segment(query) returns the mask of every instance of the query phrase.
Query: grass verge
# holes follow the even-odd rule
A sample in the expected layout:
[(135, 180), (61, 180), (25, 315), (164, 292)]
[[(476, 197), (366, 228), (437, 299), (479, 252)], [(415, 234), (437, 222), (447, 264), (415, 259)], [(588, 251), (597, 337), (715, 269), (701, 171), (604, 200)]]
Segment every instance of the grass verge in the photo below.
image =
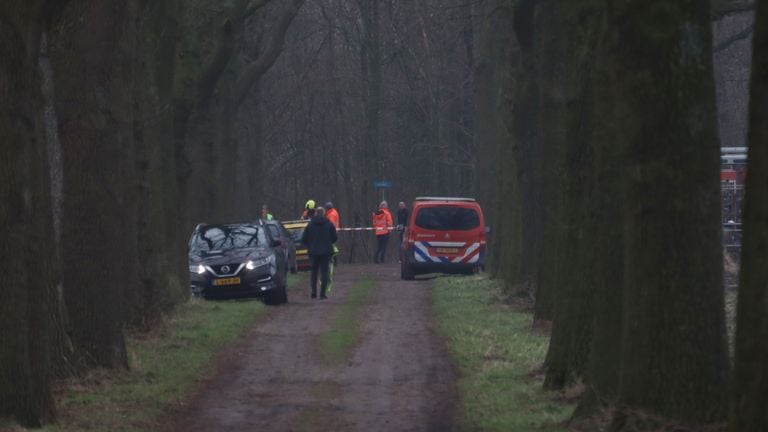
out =
[[(149, 334), (129, 335), (127, 339), (131, 369), (127, 371), (93, 371), (84, 377), (62, 383), (57, 393), (59, 416), (58, 424), (48, 426), (42, 430), (53, 432), (86, 432), (95, 431), (133, 432), (159, 430), (159, 421), (172, 410), (174, 406), (185, 399), (198, 379), (206, 374), (216, 354), (239, 339), (267, 309), (259, 300), (230, 301), (206, 301), (193, 299), (176, 308), (156, 330)], [(294, 290), (307, 279), (304, 274), (289, 276), (289, 287)], [(4, 430), (23, 431), (18, 428)]]
[(374, 281), (369, 278), (365, 278), (352, 286), (347, 293), (345, 301), (336, 311), (331, 320), (331, 329), (320, 336), (320, 351), (323, 362), (327, 365), (332, 366), (340, 364), (347, 358), (361, 336), (361, 325), (363, 310), (369, 299), (375, 285)]
[(442, 278), (436, 279), (434, 291), (435, 309), (440, 330), (448, 342), (450, 351), (459, 371), (458, 389), (462, 408), (459, 418), (465, 430), (528, 432), (533, 431), (566, 431), (562, 424), (572, 414), (573, 406), (556, 400), (560, 393), (545, 392), (535, 372), (544, 360), (548, 345), (548, 337), (533, 334), (530, 330), (531, 315), (514, 309), (500, 302), (501, 295), (497, 285), (483, 276)]

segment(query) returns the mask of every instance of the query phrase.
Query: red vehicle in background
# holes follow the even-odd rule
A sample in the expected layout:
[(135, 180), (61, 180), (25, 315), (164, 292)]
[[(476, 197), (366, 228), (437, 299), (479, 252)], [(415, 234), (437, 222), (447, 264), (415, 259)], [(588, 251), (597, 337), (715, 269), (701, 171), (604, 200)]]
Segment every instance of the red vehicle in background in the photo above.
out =
[(486, 237), (488, 232), (480, 205), (473, 198), (435, 197), (419, 197), (414, 201), (408, 225), (405, 229), (400, 251), (401, 261), (401, 280), (411, 280), (418, 274), (430, 273), (473, 274), (484, 268), (486, 257)]

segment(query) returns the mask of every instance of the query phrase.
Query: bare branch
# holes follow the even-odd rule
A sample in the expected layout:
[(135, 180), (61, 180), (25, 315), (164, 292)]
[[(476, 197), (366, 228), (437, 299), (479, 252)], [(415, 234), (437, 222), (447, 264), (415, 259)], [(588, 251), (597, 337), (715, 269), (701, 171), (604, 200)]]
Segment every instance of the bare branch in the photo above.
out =
[(741, 40), (747, 39), (753, 34), (754, 30), (754, 25), (751, 25), (740, 32), (739, 32), (729, 37), (718, 43), (713, 47), (713, 51), (716, 53), (724, 50), (728, 48), (733, 44)]
[(234, 25), (231, 19), (226, 19), (222, 25), (219, 38), (215, 53), (211, 61), (207, 66), (202, 76), (198, 82), (197, 101), (197, 106), (202, 106), (206, 105), (216, 86), (221, 75), (229, 63), (234, 51), (235, 43), (235, 36)]
[(255, 61), (247, 65), (237, 80), (234, 88), (233, 107), (237, 108), (243, 103), (253, 85), (269, 70), (279, 57), (283, 49), (286, 34), (288, 29), (306, 0), (291, 0), (290, 4), (278, 20), (274, 27), (269, 46)]
[(717, 20), (721, 19), (729, 15), (754, 11), (755, 4), (755, 0), (714, 0), (712, 3), (712, 19)]

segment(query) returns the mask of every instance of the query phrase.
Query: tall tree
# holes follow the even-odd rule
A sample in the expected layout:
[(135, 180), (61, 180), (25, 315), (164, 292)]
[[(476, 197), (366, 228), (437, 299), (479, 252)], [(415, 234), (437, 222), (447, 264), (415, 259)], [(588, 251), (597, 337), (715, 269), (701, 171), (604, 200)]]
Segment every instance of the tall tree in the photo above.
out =
[[(238, 161), (242, 152), (255, 152), (248, 147), (254, 144), (238, 142), (233, 129), (242, 120), (240, 108), (263, 75), (272, 67), (283, 51), (285, 36), (291, 24), (303, 5), (305, 0), (293, 0), (286, 2), (239, 0), (226, 6), (222, 24), (218, 24), (219, 41), (214, 50), (186, 71), (190, 59), (182, 58), (177, 68), (180, 72), (177, 82), (175, 123), (177, 144), (177, 158), (181, 163), (179, 184), (188, 213), (186, 220), (187, 230), (195, 223), (206, 220), (225, 220), (253, 217), (257, 212), (251, 201), (253, 185), (240, 184), (234, 180), (243, 177), (237, 168), (251, 169)], [(205, 41), (195, 40), (182, 49), (200, 50)], [(194, 23), (197, 11), (187, 11), (191, 16), (186, 18)], [(254, 20), (268, 30), (254, 30)], [(275, 15), (257, 15), (257, 11)], [(268, 25), (267, 18), (273, 18)]]
[[(593, 286), (591, 337), (588, 358), (583, 378), (587, 388), (574, 414), (574, 421), (587, 420), (600, 409), (613, 406), (618, 392), (622, 339), (624, 264), (623, 222), (623, 212), (625, 203), (624, 186), (626, 167), (623, 142), (612, 118), (615, 97), (610, 86), (604, 84), (610, 82), (610, 76), (607, 72), (604, 52), (606, 44), (603, 19), (594, 25), (600, 26), (598, 44), (595, 51), (592, 76), (588, 78), (593, 82), (593, 118), (597, 126), (593, 128), (591, 138), (594, 155), (589, 169), (593, 172), (594, 180), (590, 186), (588, 209), (590, 218), (599, 225), (593, 228), (591, 241), (594, 254), (594, 276), (590, 279)], [(605, 0), (598, 0), (602, 7)]]
[[(716, 128), (709, 2), (691, 1), (610, 1), (606, 24), (610, 43), (605, 52), (614, 95), (614, 122), (627, 148), (626, 188), (625, 237), (624, 313), (619, 398), (620, 409), (614, 419), (613, 430), (633, 430), (650, 427), (656, 416), (687, 424), (698, 425), (722, 421), (725, 417), (726, 384), (729, 370), (725, 338), (719, 191), (719, 145)], [(644, 419), (642, 412), (653, 415)]]
[(134, 183), (133, 142), (134, 103), (133, 94), (133, 59), (136, 54), (134, 20), (137, 15), (137, 1), (131, 1), (115, 4), (94, 0), (73, 0), (68, 2), (54, 18), (50, 32), (50, 56), (55, 82), (55, 101), (62, 149), (64, 177), (61, 237), (64, 297), (67, 307), (78, 366), (126, 367), (127, 359), (123, 330), (126, 315), (125, 295), (138, 286), (136, 219)]
[(138, 54), (134, 63), (134, 114), (133, 131), (137, 209), (137, 238), (140, 285), (126, 292), (128, 323), (135, 326), (154, 321), (158, 315), (188, 296), (185, 246), (187, 233), (180, 221), (183, 214), (176, 184), (177, 167), (174, 153), (173, 128), (173, 86), (177, 39), (179, 35), (179, 2), (175, 0), (160, 0), (144, 3), (138, 14), (136, 34)]
[(554, 223), (564, 234), (555, 256), (555, 276), (557, 295), (555, 302), (552, 336), (546, 361), (547, 372), (545, 383), (546, 388), (560, 388), (583, 376), (589, 353), (594, 292), (595, 256), (593, 242), (598, 229), (591, 207), (595, 183), (593, 166), (594, 155), (592, 131), (595, 127), (592, 73), (598, 36), (601, 9), (596, 7), (596, 2), (544, 2), (542, 8), (555, 8), (558, 19), (553, 23), (565, 37), (554, 43), (561, 44), (556, 52), (562, 53), (556, 61), (564, 66), (561, 78), (565, 107), (559, 113), (558, 125), (563, 128), (558, 136), (564, 140), (554, 144), (562, 147), (563, 167), (562, 187), (563, 191)]
[(38, 426), (53, 416), (54, 408), (50, 385), (51, 372), (49, 313), (56, 298), (52, 271), (55, 267), (53, 250), (54, 240), (46, 157), (42, 123), (43, 100), (40, 93), (40, 78), (37, 67), (38, 50), (43, 26), (46, 1), (13, 1), (4, 1), (0, 7), (0, 129), (0, 229), (4, 240), (0, 249), (0, 257), (7, 272), (0, 290), (0, 416), (16, 417), (25, 426)]
[[(504, 103), (509, 98), (503, 93), (512, 83), (511, 71), (512, 63), (510, 56), (515, 50), (513, 39), (513, 12), (511, 7), (504, 7), (500, 1), (487, 1), (479, 4), (477, 13), (480, 18), (478, 25), (480, 29), (475, 43), (477, 55), (474, 73), (474, 106), (476, 117), (474, 136), (477, 155), (476, 195), (481, 203), (489, 203), (484, 210), (487, 221), (493, 228), (493, 234), (489, 239), (489, 270), (495, 277), (503, 270), (500, 251), (504, 243), (501, 238), (503, 232), (502, 221), (509, 216), (502, 211), (501, 204), (497, 197), (501, 195), (501, 173), (512, 167), (501, 167), (499, 153), (501, 145), (508, 145), (509, 137), (503, 121), (505, 117), (511, 117), (510, 104)], [(517, 177), (515, 172), (509, 177)]]
[(565, 45), (566, 38), (560, 25), (561, 11), (556, 1), (542, 1), (538, 7), (539, 11), (536, 16), (536, 24), (539, 29), (540, 63), (540, 99), (541, 109), (538, 119), (539, 139), (538, 144), (541, 148), (538, 168), (541, 176), (541, 187), (540, 202), (541, 210), (540, 247), (538, 251), (537, 268), (536, 302), (534, 309), (534, 321), (551, 320), (555, 317), (555, 300), (562, 282), (559, 278), (562, 272), (562, 258), (566, 233), (561, 220), (565, 195), (565, 145), (566, 141), (564, 120), (566, 107), (564, 81), (566, 71), (565, 64), (561, 59), (567, 54), (562, 51)]
[(766, 194), (768, 187), (768, 115), (763, 106), (768, 97), (768, 2), (762, 1), (757, 4), (753, 45), (753, 62), (750, 103), (748, 170), (743, 217), (743, 242), (740, 274), (735, 357), (734, 390), (733, 408), (730, 423), (732, 432), (768, 430), (768, 349), (764, 342), (768, 336), (768, 201)]
[(382, 101), (382, 62), (381, 53), (380, 2), (376, 0), (357, 0), (361, 21), (362, 41), (360, 45), (360, 57), (365, 99), (365, 111), (366, 125), (364, 139), (361, 147), (365, 173), (367, 177), (361, 182), (360, 201), (367, 204), (365, 208), (375, 208), (374, 204), (376, 197), (372, 197), (371, 192), (374, 181), (381, 180), (385, 168), (382, 163), (382, 158), (380, 134), (380, 120)]
[(537, 168), (540, 157), (540, 147), (538, 143), (539, 131), (537, 125), (539, 110), (538, 40), (539, 36), (535, 17), (539, 1), (534, 0), (525, 0), (514, 3), (514, 32), (520, 52), (518, 88), (512, 124), (514, 139), (518, 148), (517, 155), (519, 169), (520, 195), (521, 199), (517, 202), (521, 209), (521, 273), (517, 276), (520, 284), (524, 286), (523, 294), (534, 294), (536, 282), (538, 253), (540, 245), (540, 176)]

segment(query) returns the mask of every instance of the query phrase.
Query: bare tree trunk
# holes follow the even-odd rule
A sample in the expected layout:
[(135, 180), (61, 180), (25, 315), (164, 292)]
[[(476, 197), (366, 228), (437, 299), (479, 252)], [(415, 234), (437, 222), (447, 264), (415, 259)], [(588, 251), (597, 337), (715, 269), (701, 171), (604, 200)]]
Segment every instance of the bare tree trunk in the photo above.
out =
[(541, 177), (541, 242), (538, 259), (536, 298), (534, 313), (534, 321), (549, 321), (555, 318), (555, 300), (562, 285), (561, 279), (564, 247), (566, 233), (562, 221), (565, 190), (565, 110), (567, 106), (563, 81), (566, 72), (561, 59), (567, 54), (562, 51), (563, 39), (567, 37), (558, 24), (560, 19), (557, 6), (551, 1), (542, 1), (538, 7), (537, 24), (540, 29), (541, 71), (541, 109), (538, 121), (538, 127), (541, 132), (538, 141), (541, 153), (539, 169)]
[(768, 276), (768, 201), (765, 194), (768, 183), (768, 118), (764, 106), (768, 96), (768, 2), (758, 2), (756, 14), (753, 63), (750, 100), (748, 172), (743, 217), (744, 228), (739, 288), (734, 384), (734, 397), (729, 430), (733, 432), (768, 430), (768, 372), (768, 350), (764, 342), (768, 336), (768, 292), (765, 287)]
[(55, 246), (51, 249), (55, 255), (56, 271), (56, 285), (51, 294), (51, 303), (49, 316), (50, 326), (53, 333), (51, 338), (52, 374), (61, 378), (71, 376), (73, 372), (70, 362), (73, 352), (71, 341), (67, 333), (67, 327), (66, 308), (63, 297), (63, 288), (61, 284), (61, 211), (63, 187), (63, 173), (61, 145), (58, 134), (58, 121), (56, 117), (54, 98), (54, 79), (49, 59), (47, 34), (43, 33), (41, 41), (40, 54), (38, 65), (42, 81), (42, 92), (45, 103), (43, 118), (44, 125), (53, 221), (52, 227), (54, 232)]
[(594, 72), (591, 78), (594, 90), (594, 119), (596, 126), (592, 132), (594, 156), (591, 169), (594, 173), (590, 202), (587, 206), (594, 221), (599, 224), (593, 232), (594, 266), (594, 276), (591, 280), (594, 286), (591, 333), (591, 344), (584, 379), (587, 388), (573, 416), (573, 422), (587, 421), (602, 408), (615, 405), (618, 389), (621, 358), (624, 284), (624, 227), (622, 223), (625, 203), (624, 184), (626, 169), (626, 157), (620, 134), (614, 126), (613, 113), (615, 97), (607, 83), (612, 79), (606, 69), (605, 52), (605, 34), (604, 20), (600, 24), (601, 39), (594, 56)]
[(516, 3), (514, 11), (514, 25), (515, 35), (520, 51), (520, 73), (518, 95), (515, 105), (513, 125), (513, 133), (519, 149), (517, 156), (519, 168), (519, 178), (521, 193), (521, 198), (518, 204), (521, 208), (521, 274), (517, 277), (524, 290), (520, 294), (529, 295), (536, 294), (530, 290), (535, 289), (536, 282), (540, 225), (540, 176), (537, 168), (540, 150), (538, 140), (539, 131), (537, 125), (539, 110), (539, 79), (537, 71), (537, 59), (538, 53), (536, 41), (538, 37), (535, 22), (537, 0), (524, 0)]
[(174, 157), (172, 96), (175, 60), (175, 50), (178, 26), (177, 20), (178, 4), (176, 0), (160, 0), (144, 6), (139, 17), (137, 39), (140, 54), (134, 67), (136, 79), (134, 94), (136, 95), (134, 129), (137, 209), (138, 213), (138, 252), (140, 275), (140, 286), (129, 291), (130, 295), (128, 322), (136, 327), (155, 320), (158, 315), (188, 296), (186, 264), (186, 234), (179, 223), (182, 213), (175, 182), (177, 170)]
[(7, 272), (0, 290), (0, 417), (10, 416), (27, 426), (39, 426), (53, 417), (54, 405), (50, 387), (51, 369), (50, 346), (51, 333), (49, 313), (56, 305), (54, 273), (56, 256), (50, 247), (55, 241), (53, 229), (46, 153), (42, 117), (44, 103), (40, 93), (41, 84), (37, 63), (43, 24), (45, 1), (5, 1), (0, 8), (0, 113), (0, 203), (0, 228), (4, 240), (0, 249), (0, 257)]
[[(179, 158), (190, 164), (180, 177), (180, 187), (190, 210), (190, 224), (212, 220), (231, 220), (252, 217), (241, 203), (241, 196), (252, 193), (252, 188), (258, 185), (243, 185), (234, 180), (242, 176), (237, 167), (242, 165), (238, 159), (241, 146), (234, 131), (235, 126), (241, 119), (240, 107), (251, 95), (251, 91), (261, 78), (273, 65), (283, 51), (285, 35), (306, 0), (291, 0), (282, 8), (278, 18), (254, 60), (236, 68), (233, 63), (241, 48), (236, 36), (242, 34), (249, 11), (242, 2), (232, 9), (231, 17), (223, 25), (221, 40), (212, 60), (199, 80), (193, 102), (181, 100), (178, 105), (176, 119), (177, 139), (189, 139), (187, 143), (177, 143), (180, 153)], [(186, 117), (188, 130), (183, 133), (178, 130)]]
[(561, 6), (548, 5), (558, 8), (558, 26), (566, 37), (562, 38), (560, 50), (563, 54), (558, 61), (562, 63), (566, 70), (562, 78), (566, 106), (562, 119), (566, 140), (559, 144), (565, 149), (564, 194), (559, 215), (553, 222), (564, 228), (563, 251), (557, 257), (558, 294), (555, 303), (555, 318), (546, 362), (547, 368), (545, 387), (552, 389), (559, 389), (582, 377), (589, 353), (594, 292), (594, 248), (592, 242), (596, 234), (597, 223), (589, 210), (592, 199), (590, 192), (594, 191), (592, 131), (594, 127), (593, 89), (591, 72), (598, 35), (600, 14), (592, 5), (572, 2)]
[(136, 207), (134, 199), (133, 130), (134, 108), (131, 60), (135, 54), (135, 34), (132, 27), (137, 5), (133, 1), (117, 5), (97, 0), (71, 0), (57, 17), (49, 34), (51, 63), (56, 77), (56, 104), (63, 155), (64, 177), (64, 198), (62, 210), (62, 250), (64, 295), (70, 318), (72, 339), (82, 366), (127, 367), (127, 360), (123, 331), (126, 293), (137, 287)]
[(628, 199), (625, 215), (625, 270), (624, 313), (619, 398), (620, 409), (614, 419), (612, 431), (654, 428), (654, 416), (697, 427), (725, 420), (729, 366), (725, 337), (719, 190), (720, 153), (716, 127), (709, 3), (691, 0), (672, 3), (664, 0), (610, 1), (607, 24), (609, 46), (606, 52), (614, 95), (615, 124), (627, 146), (628, 162), (625, 195)]
[[(365, 167), (365, 176), (361, 184), (361, 194), (360, 199), (366, 210), (375, 209), (378, 198), (373, 187), (374, 180), (381, 180), (384, 172), (379, 152), (380, 142), (380, 119), (382, 78), (380, 40), (380, 21), (379, 2), (375, 0), (358, 0), (358, 5), (361, 13), (363, 37), (361, 48), (361, 62), (365, 99), (366, 126), (361, 156)], [(364, 210), (363, 220), (368, 220), (367, 214)]]
[(475, 145), (477, 156), (477, 197), (483, 205), (487, 222), (492, 228), (492, 234), (489, 238), (489, 270), (492, 276), (500, 278), (510, 264), (507, 260), (505, 248), (506, 230), (513, 224), (520, 225), (509, 221), (507, 204), (516, 200), (512, 197), (501, 199), (503, 187), (509, 187), (508, 179), (516, 182), (517, 172), (513, 152), (502, 155), (512, 144), (508, 126), (513, 115), (510, 92), (515, 88), (513, 64), (519, 56), (518, 47), (514, 44), (513, 21), (513, 9), (498, 1), (489, 1), (480, 5), (477, 13), (480, 17), (481, 30), (475, 43), (477, 55), (474, 77)]

